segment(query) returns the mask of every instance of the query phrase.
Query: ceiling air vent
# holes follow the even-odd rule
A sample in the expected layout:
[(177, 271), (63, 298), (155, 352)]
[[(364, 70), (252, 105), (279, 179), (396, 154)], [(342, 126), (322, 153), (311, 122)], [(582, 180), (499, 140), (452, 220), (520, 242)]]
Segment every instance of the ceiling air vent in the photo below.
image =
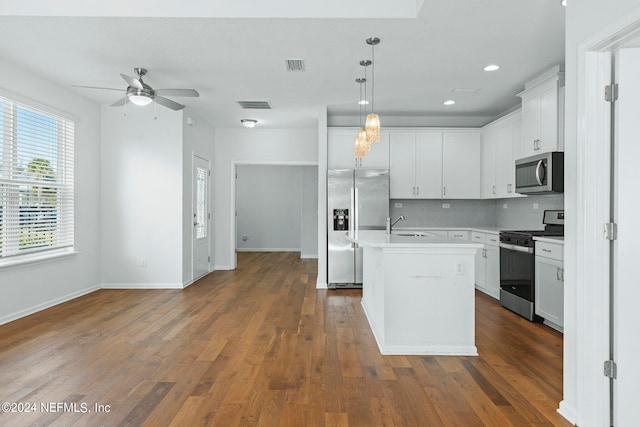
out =
[(269, 102), (267, 101), (237, 101), (243, 109), (270, 109), (272, 108)]
[(304, 60), (302, 59), (285, 59), (286, 64), (286, 68), (288, 72), (303, 72), (305, 71), (305, 67)]

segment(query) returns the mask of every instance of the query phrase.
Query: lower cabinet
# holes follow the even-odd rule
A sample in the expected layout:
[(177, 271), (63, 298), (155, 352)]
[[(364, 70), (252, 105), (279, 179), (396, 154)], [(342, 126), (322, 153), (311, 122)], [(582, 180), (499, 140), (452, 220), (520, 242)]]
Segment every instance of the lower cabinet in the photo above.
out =
[(500, 260), (498, 243), (499, 243), (498, 235), (493, 233), (485, 233), (476, 231), (472, 231), (470, 240), (479, 243), (483, 243), (485, 246), (476, 253), (475, 262), (475, 268), (476, 288), (481, 291), (491, 296), (496, 299), (499, 299), (499, 275), (500, 269), (499, 264)]
[(563, 245), (544, 242), (536, 241), (535, 272), (535, 313), (545, 319), (545, 323), (558, 330), (562, 331), (563, 325), (564, 281), (563, 250)]

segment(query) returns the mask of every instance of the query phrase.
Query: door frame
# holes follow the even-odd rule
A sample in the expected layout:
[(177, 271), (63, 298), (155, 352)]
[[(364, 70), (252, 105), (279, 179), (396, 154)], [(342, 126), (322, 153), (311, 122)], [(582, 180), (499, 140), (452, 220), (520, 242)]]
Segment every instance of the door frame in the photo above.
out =
[(230, 269), (235, 270), (237, 267), (236, 236), (237, 234), (236, 229), (237, 225), (236, 216), (236, 212), (237, 208), (236, 203), (236, 182), (237, 166), (249, 166), (253, 165), (264, 166), (314, 166), (318, 167), (318, 162), (300, 161), (232, 161), (230, 171), (230, 200), (229, 223), (229, 251)]
[(196, 169), (196, 157), (206, 162), (208, 166), (207, 187), (207, 208), (208, 212), (207, 219), (207, 231), (209, 261), (208, 262), (208, 272), (212, 271), (211, 267), (214, 263), (212, 247), (212, 243), (214, 240), (212, 237), (213, 228), (212, 227), (212, 186), (211, 161), (205, 157), (194, 151), (192, 151), (191, 162), (191, 204), (190, 209), (191, 213), (189, 217), (190, 230), (191, 234), (191, 261), (190, 265), (191, 271), (190, 277), (192, 282), (203, 276), (194, 277), (195, 273), (194, 265), (195, 261), (195, 238), (192, 224), (193, 218), (195, 214), (194, 209), (196, 193), (195, 171)]
[(565, 196), (574, 199), (569, 206), (578, 208), (573, 213), (575, 228), (567, 227), (567, 243), (576, 245), (568, 249), (566, 259), (567, 275), (570, 280), (565, 282), (564, 399), (560, 404), (559, 412), (566, 418), (579, 425), (609, 425), (611, 415), (609, 379), (603, 375), (603, 362), (610, 357), (610, 303), (609, 286), (601, 286), (610, 282), (610, 242), (603, 238), (603, 225), (610, 221), (611, 204), (611, 123), (610, 104), (604, 102), (603, 86), (612, 83), (612, 54), (625, 43), (640, 35), (640, 7), (611, 24), (578, 46), (577, 67), (577, 122), (573, 124), (577, 129), (574, 157), (566, 158), (568, 166), (575, 166), (575, 194)]

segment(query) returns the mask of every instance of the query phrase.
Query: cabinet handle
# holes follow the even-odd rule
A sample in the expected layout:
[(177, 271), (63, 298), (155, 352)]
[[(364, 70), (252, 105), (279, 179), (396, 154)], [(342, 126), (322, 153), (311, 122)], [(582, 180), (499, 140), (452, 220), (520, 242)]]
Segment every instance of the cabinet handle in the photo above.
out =
[(560, 270), (560, 280), (564, 282), (564, 268), (563, 268), (561, 269)]
[(446, 196), (446, 187), (447, 186), (443, 187), (443, 196)]
[(543, 248), (542, 251), (544, 252), (551, 253), (552, 251), (548, 249)]
[(412, 189), (412, 195), (415, 196), (415, 186), (413, 186)]
[(507, 187), (507, 193), (511, 193), (512, 191), (511, 186), (512, 188), (512, 184), (508, 184)]
[(419, 194), (419, 186), (417, 186), (416, 189), (416, 196), (420, 195)]
[(487, 258), (487, 250), (485, 247), (483, 250), (483, 258)]
[(494, 184), (492, 190), (493, 194), (496, 194), (497, 190), (496, 184), (495, 186)]

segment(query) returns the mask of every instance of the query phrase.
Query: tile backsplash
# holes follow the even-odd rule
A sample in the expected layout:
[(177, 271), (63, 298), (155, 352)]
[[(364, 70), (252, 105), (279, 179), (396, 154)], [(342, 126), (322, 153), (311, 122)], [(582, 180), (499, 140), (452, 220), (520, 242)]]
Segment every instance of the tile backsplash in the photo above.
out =
[[(394, 219), (401, 215), (405, 216), (406, 220), (398, 224), (399, 227), (496, 227), (502, 229), (543, 229), (542, 220), (544, 209), (564, 209), (564, 195), (558, 194), (505, 199), (489, 200), (434, 200), (394, 199), (390, 200), (390, 215)], [(403, 207), (395, 207), (399, 203)]]

